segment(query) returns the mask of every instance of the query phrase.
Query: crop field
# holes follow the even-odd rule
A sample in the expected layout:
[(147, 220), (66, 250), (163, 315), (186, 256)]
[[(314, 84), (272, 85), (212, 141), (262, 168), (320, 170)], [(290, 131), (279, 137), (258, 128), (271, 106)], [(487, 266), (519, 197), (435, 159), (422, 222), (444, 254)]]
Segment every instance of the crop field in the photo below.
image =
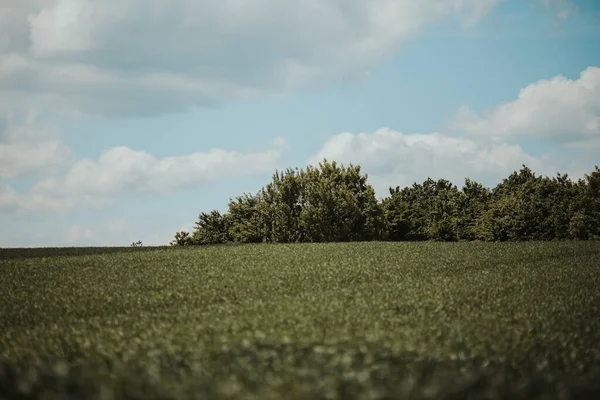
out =
[(434, 399), (537, 399), (573, 399), (600, 398), (600, 242), (492, 243), (361, 243), (110, 249), (0, 249), (0, 399), (16, 398), (179, 399)]

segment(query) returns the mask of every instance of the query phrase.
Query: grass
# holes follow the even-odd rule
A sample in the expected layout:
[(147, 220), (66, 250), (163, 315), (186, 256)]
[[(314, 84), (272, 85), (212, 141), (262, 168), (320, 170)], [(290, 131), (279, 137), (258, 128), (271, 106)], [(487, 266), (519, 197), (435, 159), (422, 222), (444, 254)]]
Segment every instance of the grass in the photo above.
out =
[(263, 399), (385, 399), (600, 398), (600, 242), (553, 242), (549, 243), (365, 243), (231, 246), (199, 248), (57, 249), (0, 250), (0, 398), (182, 399), (186, 398)]

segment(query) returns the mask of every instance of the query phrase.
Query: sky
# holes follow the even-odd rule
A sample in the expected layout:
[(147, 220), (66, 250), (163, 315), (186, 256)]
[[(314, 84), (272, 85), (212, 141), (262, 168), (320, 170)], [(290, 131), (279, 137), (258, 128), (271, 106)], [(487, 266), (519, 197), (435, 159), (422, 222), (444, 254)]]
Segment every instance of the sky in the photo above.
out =
[(361, 166), (380, 198), (388, 195), (388, 187), (405, 186), (430, 178), (447, 179), (460, 187), (468, 176), (491, 187), (525, 164), (541, 176), (567, 173), (576, 180), (600, 165), (600, 2), (593, 0), (263, 0), (0, 0), (0, 247), (77, 246), (127, 246), (138, 239), (145, 245), (167, 245), (177, 230), (191, 231), (200, 211), (226, 210), (229, 200), (245, 192), (254, 193), (270, 181), (275, 170), (317, 164), (324, 159)]

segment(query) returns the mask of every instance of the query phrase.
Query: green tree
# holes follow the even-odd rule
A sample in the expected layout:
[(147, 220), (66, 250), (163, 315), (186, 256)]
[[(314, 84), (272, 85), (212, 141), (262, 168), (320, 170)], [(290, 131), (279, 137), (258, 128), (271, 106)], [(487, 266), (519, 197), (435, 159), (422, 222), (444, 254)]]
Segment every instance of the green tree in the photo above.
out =
[(384, 239), (394, 241), (401, 241), (408, 240), (412, 227), (409, 217), (409, 208), (411, 204), (401, 196), (399, 187), (393, 189), (389, 188), (390, 196), (382, 200), (382, 205), (384, 225), (384, 233), (382, 237)]
[(593, 239), (600, 239), (600, 168), (596, 165), (594, 171), (586, 175), (580, 180), (576, 186), (577, 196), (577, 205), (569, 224), (569, 238), (586, 240)]
[(479, 232), (483, 225), (477, 223), (488, 209), (491, 195), (491, 191), (479, 183), (471, 180), (467, 178), (461, 190), (461, 194), (458, 197), (458, 215), (456, 229), (457, 239), (469, 241), (474, 240), (489, 240), (485, 233)]
[(316, 242), (371, 240), (379, 237), (382, 225), (380, 208), (376, 198), (374, 189), (367, 183), (368, 175), (361, 174), (360, 167), (351, 165), (345, 168), (334, 162), (330, 163), (325, 160), (316, 168), (309, 165), (305, 171), (300, 171), (300, 178), (302, 182), (302, 190), (299, 227), (303, 241)]
[(576, 185), (565, 175), (558, 174), (555, 178), (536, 176), (528, 167), (523, 166), (521, 170), (512, 174), (495, 188), (492, 192), (492, 199), (489, 209), (483, 217), (480, 226), (485, 226), (489, 231), (484, 233), (485, 238), (495, 240), (508, 240), (513, 241), (565, 239), (569, 237), (569, 226), (576, 211), (578, 194)]
[(543, 220), (545, 210), (537, 207), (539, 201), (537, 190), (541, 180), (524, 164), (521, 170), (513, 173), (496, 186), (492, 191), (492, 197), (490, 207), (483, 217), (482, 226), (490, 230), (486, 232), (480, 229), (481, 233), (492, 240), (506, 241), (535, 240), (539, 227)]
[(229, 202), (227, 217), (229, 224), (229, 237), (233, 242), (246, 243), (258, 243), (267, 241), (266, 232), (266, 226), (270, 223), (264, 219), (265, 214), (261, 213), (261, 209), (259, 206), (262, 201), (260, 194), (255, 196), (250, 194), (245, 193)]
[(174, 240), (172, 240), (169, 244), (172, 246), (184, 246), (193, 245), (194, 243), (192, 237), (191, 237), (189, 232), (183, 231), (178, 231), (175, 235)]
[(228, 214), (222, 215), (218, 210), (214, 210), (209, 213), (202, 212), (199, 216), (198, 220), (195, 224), (196, 228), (192, 236), (190, 244), (200, 245), (221, 244), (233, 241), (229, 233), (231, 222)]
[(263, 235), (268, 241), (275, 242), (297, 242), (303, 240), (299, 226), (303, 199), (303, 184), (302, 177), (298, 170), (287, 169), (286, 171), (281, 173), (278, 170), (273, 176), (272, 182), (266, 185), (261, 192), (262, 203), (258, 206), (260, 214), (264, 215), (263, 220), (265, 225)]
[(367, 183), (368, 175), (361, 173), (360, 166), (345, 166), (325, 160), (316, 167), (309, 166), (305, 169), (289, 169), (275, 172), (271, 181), (255, 195), (245, 194), (229, 201), (227, 212), (222, 215), (217, 211), (200, 214), (194, 233), (177, 232), (172, 245), (197, 244), (279, 242), (314, 242), (384, 240), (436, 240), (445, 241), (466, 240), (505, 241), (571, 239), (600, 239), (600, 171), (598, 167), (576, 183), (561, 173), (553, 178), (538, 176), (525, 165), (510, 175), (491, 190), (467, 178), (461, 190), (446, 180), (429, 178), (420, 184), (414, 183), (411, 187), (389, 189), (390, 196), (378, 202), (373, 187)]
[(388, 236), (390, 240), (439, 240), (452, 241), (458, 238), (457, 232), (458, 214), (461, 196), (457, 188), (448, 181), (443, 179), (436, 181), (429, 178), (421, 184), (414, 183), (411, 187), (390, 189), (390, 198), (383, 201), (383, 207), (385, 219), (385, 225), (388, 230)]

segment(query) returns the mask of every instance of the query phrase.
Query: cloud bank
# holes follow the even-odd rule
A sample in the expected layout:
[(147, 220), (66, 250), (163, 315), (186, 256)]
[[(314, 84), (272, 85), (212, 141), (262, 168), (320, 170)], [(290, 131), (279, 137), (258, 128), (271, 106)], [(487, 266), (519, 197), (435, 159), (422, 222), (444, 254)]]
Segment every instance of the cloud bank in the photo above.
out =
[(175, 189), (210, 183), (232, 177), (251, 176), (258, 174), (272, 173), (286, 150), (286, 145), (284, 139), (276, 138), (272, 148), (259, 152), (245, 153), (215, 149), (178, 156), (158, 158), (146, 152), (122, 146), (107, 149), (97, 160), (87, 159), (80, 159), (73, 164), (62, 178), (47, 178), (39, 181), (25, 193), (20, 193), (6, 183), (0, 183), (0, 212), (12, 214), (28, 215), (46, 211), (59, 212), (67, 212), (86, 207), (101, 207), (110, 203), (112, 199), (119, 196), (145, 193), (166, 194)]
[(402, 43), (428, 25), (449, 17), (459, 18), (466, 25), (474, 24), (499, 4), (501, 0), (430, 0), (410, 1), (384, 0), (305, 0), (290, 2), (275, 0), (176, 0), (169, 2), (158, 0), (21, 0), (8, 8), (0, 8), (0, 94), (0, 109), (8, 103), (28, 102), (98, 115), (153, 115), (184, 110), (193, 106), (210, 106), (222, 100), (245, 98), (263, 93), (274, 93), (361, 78), (373, 67), (396, 55)]
[(571, 80), (560, 75), (548, 80), (541, 80), (531, 84), (520, 90), (516, 99), (488, 110), (478, 115), (465, 106), (453, 122), (453, 128), (473, 136), (490, 137), (496, 140), (513, 140), (517, 138), (531, 137), (561, 144), (595, 142), (600, 138), (600, 68), (593, 66), (582, 71), (579, 79)]
[(10, 116), (0, 117), (0, 179), (12, 179), (34, 175), (44, 175), (58, 171), (69, 164), (72, 160), (71, 150), (61, 141), (58, 129), (55, 125), (39, 119), (35, 113), (29, 113), (24, 120)]
[(438, 133), (422, 134), (407, 134), (387, 128), (383, 128), (371, 133), (342, 133), (334, 136), (328, 140), (317, 154), (310, 159), (309, 163), (314, 165), (324, 158), (344, 163), (359, 165), (367, 173), (379, 196), (385, 196), (389, 187), (412, 185), (415, 181), (421, 182), (428, 177), (435, 179), (448, 179), (459, 186), (468, 177), (482, 180), (489, 184), (494, 184), (523, 164), (529, 165), (532, 169), (539, 171), (545, 167), (544, 161), (526, 154), (519, 145), (493, 144), (482, 145), (470, 139), (454, 137)]

